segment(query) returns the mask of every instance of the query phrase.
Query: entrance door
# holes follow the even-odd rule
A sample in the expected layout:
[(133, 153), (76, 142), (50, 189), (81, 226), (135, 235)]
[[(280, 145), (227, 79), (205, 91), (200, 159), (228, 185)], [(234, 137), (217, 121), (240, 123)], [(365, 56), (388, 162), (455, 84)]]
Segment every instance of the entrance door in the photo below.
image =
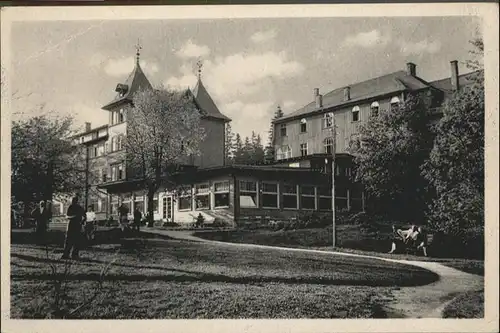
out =
[(168, 221), (172, 221), (173, 209), (173, 200), (172, 196), (168, 196), (163, 198), (162, 217)]

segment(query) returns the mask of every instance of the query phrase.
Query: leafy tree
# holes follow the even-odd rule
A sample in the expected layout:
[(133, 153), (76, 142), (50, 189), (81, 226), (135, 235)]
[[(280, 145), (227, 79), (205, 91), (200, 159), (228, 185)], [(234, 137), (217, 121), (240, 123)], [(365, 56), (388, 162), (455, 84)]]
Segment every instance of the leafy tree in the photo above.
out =
[(428, 157), (432, 146), (433, 138), (430, 127), (431, 112), (430, 107), (430, 100), (423, 95), (410, 95), (400, 107), (384, 111), (360, 127), (360, 138), (351, 142), (349, 150), (355, 157), (355, 163), (357, 167), (356, 178), (362, 182), (370, 198), (369, 202), (371, 206), (367, 208), (392, 218), (419, 223), (423, 222), (428, 198), (428, 185), (426, 179), (421, 175), (420, 167)]
[(164, 89), (157, 89), (153, 90), (144, 90), (135, 94), (133, 98), (133, 107), (129, 108), (127, 135), (125, 146), (127, 154), (127, 164), (134, 173), (133, 178), (137, 179), (142, 181), (147, 191), (149, 224), (153, 224), (153, 204), (154, 194), (161, 188), (168, 190), (180, 190), (172, 176), (176, 171), (177, 166), (186, 162), (188, 157), (199, 154), (199, 145), (204, 136), (203, 130), (200, 126), (201, 115), (189, 93), (177, 92)]
[(225, 151), (225, 165), (229, 165), (234, 163), (234, 134), (232, 131), (231, 125), (227, 122), (225, 129), (225, 147), (224, 145)]
[[(442, 109), (442, 116), (436, 126), (436, 136), (429, 160), (422, 166), (422, 173), (426, 179), (432, 186), (437, 197), (429, 206), (429, 219), (436, 228), (447, 233), (460, 234), (466, 229), (484, 226), (484, 118), (485, 114), (484, 93), (484, 75), (481, 69), (481, 60), (471, 60), (467, 62), (469, 69), (478, 70), (472, 77), (470, 85), (462, 87), (447, 100)], [(481, 39), (476, 39), (471, 42), (474, 47), (473, 53), (481, 55), (483, 50), (483, 44)]]
[(273, 118), (272, 119), (269, 132), (267, 145), (265, 148), (265, 161), (266, 163), (270, 163), (274, 162), (275, 158), (274, 136), (274, 126), (273, 121), (274, 121), (284, 116), (284, 114), (280, 106), (278, 106)]
[(85, 162), (86, 151), (83, 145), (76, 144), (73, 140), (72, 119), (68, 117), (62, 118), (50, 118), (46, 116), (37, 116), (26, 120), (12, 122), (11, 135), (12, 139), (11, 150), (11, 193), (15, 200), (24, 202), (27, 209), (30, 203), (42, 200), (52, 200), (54, 196), (63, 196), (84, 190), (86, 174), (89, 178), (93, 176), (88, 174)]

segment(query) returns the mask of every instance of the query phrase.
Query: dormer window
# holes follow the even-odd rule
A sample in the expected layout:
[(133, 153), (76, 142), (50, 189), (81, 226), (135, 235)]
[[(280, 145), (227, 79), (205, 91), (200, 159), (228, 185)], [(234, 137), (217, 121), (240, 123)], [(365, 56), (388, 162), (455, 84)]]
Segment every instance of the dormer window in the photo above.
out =
[(360, 119), (360, 110), (359, 106), (354, 106), (352, 110), (352, 122), (358, 122)]
[(307, 131), (307, 122), (305, 118), (303, 118), (302, 120), (301, 118), (300, 127), (300, 133), (306, 133)]
[(378, 117), (379, 111), (379, 103), (376, 101), (374, 101), (371, 105), (371, 116), (374, 117)]
[(397, 96), (393, 97), (390, 101), (390, 106), (391, 110), (396, 110), (398, 107), (399, 109), (400, 99)]
[(119, 93), (120, 97), (123, 97), (128, 90), (128, 85), (122, 84), (118, 84), (115, 90), (115, 91)]

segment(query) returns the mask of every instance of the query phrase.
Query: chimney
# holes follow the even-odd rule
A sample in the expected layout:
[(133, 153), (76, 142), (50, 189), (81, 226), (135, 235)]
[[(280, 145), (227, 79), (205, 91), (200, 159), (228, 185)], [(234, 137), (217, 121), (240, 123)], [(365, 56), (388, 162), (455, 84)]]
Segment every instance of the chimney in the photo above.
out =
[(453, 91), (457, 91), (459, 88), (458, 75), (459, 77), (458, 66), (458, 61), (456, 60), (454, 60), (450, 62), (451, 68), (451, 83), (452, 89)]
[(407, 65), (407, 74), (412, 76), (416, 76), (416, 65), (414, 63), (408, 62)]
[(322, 101), (322, 95), (319, 94), (319, 88), (314, 88), (314, 98), (316, 106), (316, 108), (321, 108), (323, 106)]
[(89, 122), (85, 122), (85, 132), (87, 132), (91, 130), (91, 123)]
[(349, 101), (351, 99), (350, 94), (350, 87), (345, 87), (344, 90), (344, 101)]

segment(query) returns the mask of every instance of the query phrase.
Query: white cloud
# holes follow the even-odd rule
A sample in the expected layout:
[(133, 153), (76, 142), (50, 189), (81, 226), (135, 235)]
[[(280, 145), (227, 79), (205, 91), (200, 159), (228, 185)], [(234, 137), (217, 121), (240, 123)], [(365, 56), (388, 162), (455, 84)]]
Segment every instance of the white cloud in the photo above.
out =
[(368, 48), (380, 45), (382, 46), (387, 44), (391, 39), (390, 35), (385, 35), (377, 30), (373, 30), (368, 32), (362, 32), (352, 36), (348, 36), (344, 41), (342, 45), (351, 47), (356, 46)]
[(438, 52), (441, 48), (441, 43), (438, 41), (429, 41), (426, 39), (418, 42), (408, 42), (404, 41), (400, 42), (400, 48), (401, 52), (408, 55), (412, 54), (432, 53), (431, 54)]
[(256, 43), (261, 43), (269, 41), (273, 39), (277, 36), (277, 32), (274, 30), (270, 30), (266, 31), (260, 31), (255, 33), (251, 36), (251, 40)]
[(208, 46), (202, 45), (197, 45), (192, 42), (192, 40), (188, 40), (181, 48), (180, 50), (176, 52), (176, 55), (182, 58), (193, 58), (202, 57), (206, 56), (210, 54), (210, 50)]
[(296, 104), (296, 102), (292, 100), (287, 100), (283, 102), (283, 108), (285, 109), (289, 109), (295, 106)]
[[(284, 78), (297, 76), (304, 71), (304, 66), (296, 61), (289, 61), (284, 52), (278, 53), (268, 52), (260, 54), (245, 54), (241, 53), (215, 59), (213, 62), (209, 60), (204, 62), (202, 77), (206, 87), (216, 100), (222, 103), (239, 99), (243, 96), (251, 95), (264, 89), (269, 80), (279, 80)], [(171, 77), (163, 82), (167, 85), (180, 88), (193, 87), (196, 82), (195, 70), (186, 65), (181, 66), (181, 75), (177, 77)]]
[(220, 105), (220, 111), (232, 119), (231, 125), (233, 132), (238, 133), (242, 136), (242, 141), (246, 136), (250, 137), (253, 130), (256, 134), (260, 134), (263, 140), (262, 144), (265, 145), (267, 138), (267, 134), (274, 109), (272, 101), (265, 101), (245, 103), (239, 100)]
[[(136, 61), (134, 57), (125, 57), (127, 58), (108, 59), (104, 64), (104, 70), (107, 75), (115, 77), (122, 77), (129, 74), (133, 69)], [(147, 75), (151, 75), (159, 71), (158, 65), (154, 62), (149, 62), (145, 60), (140, 60), (141, 67)], [(100, 58), (96, 58), (97, 62)], [(96, 63), (95, 59), (94, 61), (95, 65)]]

